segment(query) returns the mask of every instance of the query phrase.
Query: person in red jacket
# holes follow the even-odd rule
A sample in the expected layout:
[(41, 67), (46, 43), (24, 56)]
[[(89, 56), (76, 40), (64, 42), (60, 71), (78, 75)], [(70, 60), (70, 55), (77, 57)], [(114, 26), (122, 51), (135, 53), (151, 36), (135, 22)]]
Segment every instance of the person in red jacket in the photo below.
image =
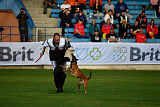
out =
[(88, 38), (88, 36), (86, 36), (86, 35), (83, 23), (83, 19), (79, 19), (78, 22), (77, 24), (76, 22), (74, 29), (74, 33), (75, 37), (80, 38)]
[(146, 37), (144, 33), (143, 34), (143, 29), (141, 28), (135, 31), (136, 35), (136, 42), (139, 43), (145, 43), (146, 41)]
[(103, 35), (103, 39), (107, 39), (105, 38), (109, 36), (106, 36), (110, 33), (110, 29), (114, 27), (113, 26), (110, 22), (110, 19), (107, 19), (107, 21), (104, 25), (103, 23), (102, 29)]
[(140, 26), (140, 27), (145, 28), (146, 28), (147, 24), (147, 17), (145, 15), (145, 11), (143, 11), (145, 10), (141, 11), (141, 14), (137, 16), (136, 21), (138, 21)]
[(147, 38), (149, 38), (154, 39), (156, 34), (158, 34), (158, 27), (154, 24), (154, 20), (152, 18), (151, 22), (147, 25)]

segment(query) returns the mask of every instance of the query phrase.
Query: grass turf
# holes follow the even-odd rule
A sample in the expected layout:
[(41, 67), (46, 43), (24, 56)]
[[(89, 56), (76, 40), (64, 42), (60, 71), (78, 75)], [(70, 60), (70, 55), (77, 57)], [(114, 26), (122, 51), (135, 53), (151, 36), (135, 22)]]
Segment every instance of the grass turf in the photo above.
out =
[[(64, 87), (64, 94), (57, 94), (55, 86), (53, 82), (53, 75), (52, 70), (46, 70), (42, 69), (38, 70), (6, 70), (0, 69), (0, 107), (160, 107), (160, 71), (143, 71), (111, 70), (92, 70), (92, 76), (90, 80), (87, 88), (88, 92), (85, 96), (83, 86), (78, 93), (74, 93), (74, 91), (77, 87), (77, 81), (78, 79), (74, 77), (67, 73), (67, 76)], [(90, 70), (82, 70), (85, 75), (88, 76)]]

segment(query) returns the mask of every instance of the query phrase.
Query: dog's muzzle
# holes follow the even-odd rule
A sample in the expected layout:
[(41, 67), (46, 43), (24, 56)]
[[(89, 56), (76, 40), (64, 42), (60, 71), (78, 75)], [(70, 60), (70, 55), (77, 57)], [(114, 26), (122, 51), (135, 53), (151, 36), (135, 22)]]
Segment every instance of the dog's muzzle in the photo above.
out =
[(75, 52), (73, 47), (71, 47), (66, 50), (65, 54), (64, 58), (65, 56), (65, 59), (69, 59), (65, 61), (70, 61), (71, 62), (73, 58), (72, 59), (72, 54), (74, 54), (74, 52)]

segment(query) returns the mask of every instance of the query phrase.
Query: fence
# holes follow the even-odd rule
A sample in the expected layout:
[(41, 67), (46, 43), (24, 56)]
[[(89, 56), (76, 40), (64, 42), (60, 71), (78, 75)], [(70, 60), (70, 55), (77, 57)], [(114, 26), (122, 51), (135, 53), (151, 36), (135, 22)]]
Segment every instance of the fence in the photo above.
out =
[[(2, 42), (5, 40), (3, 39), (9, 38), (9, 41), (7, 42), (12, 42), (12, 37), (15, 36), (13, 37), (17, 36), (20, 37), (20, 35), (24, 35), (19, 33), (20, 32), (16, 33), (17, 34), (10, 32), (13, 30), (11, 29), (27, 28), (28, 30), (28, 35), (31, 41), (32, 40), (36, 42), (40, 41), (38, 39), (38, 37), (43, 37), (44, 41), (45, 40), (49, 37), (53, 36), (53, 34), (51, 31), (48, 35), (47, 31), (50, 29), (58, 28), (56, 27), (33, 27), (19, 26), (0, 26), (1, 27), (0, 36), (0, 41)], [(44, 32), (42, 32), (38, 31), (40, 30)], [(5, 32), (6, 31), (8, 32)]]

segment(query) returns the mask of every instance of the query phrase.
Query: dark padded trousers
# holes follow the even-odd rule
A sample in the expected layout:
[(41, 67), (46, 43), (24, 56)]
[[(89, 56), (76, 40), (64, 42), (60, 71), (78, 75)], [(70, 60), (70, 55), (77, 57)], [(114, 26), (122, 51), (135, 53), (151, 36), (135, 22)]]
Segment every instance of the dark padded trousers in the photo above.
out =
[(54, 70), (54, 80), (56, 87), (56, 88), (61, 89), (63, 89), (63, 86), (65, 81), (66, 75), (63, 71), (63, 68), (59, 66), (56, 66)]

